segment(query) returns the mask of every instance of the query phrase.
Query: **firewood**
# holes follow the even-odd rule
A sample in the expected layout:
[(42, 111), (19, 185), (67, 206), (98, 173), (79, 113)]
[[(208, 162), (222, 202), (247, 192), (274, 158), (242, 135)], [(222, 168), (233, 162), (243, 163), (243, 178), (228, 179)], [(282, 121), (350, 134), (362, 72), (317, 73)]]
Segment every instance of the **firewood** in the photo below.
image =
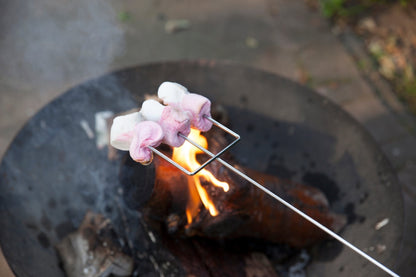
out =
[(100, 214), (88, 212), (78, 230), (68, 235), (57, 245), (57, 249), (63, 263), (66, 274), (70, 277), (86, 276), (91, 277), (122, 276), (130, 276), (133, 270), (133, 259), (128, 255), (124, 253), (120, 244), (117, 236), (109, 219)]
[[(260, 190), (222, 166), (218, 162), (214, 162), (206, 168), (219, 180), (227, 182), (230, 186), (230, 190), (226, 192), (204, 180), (200, 183), (206, 190), (219, 212), (218, 216), (211, 216), (202, 204), (192, 223), (187, 224), (185, 210), (189, 195), (188, 181), (192, 184), (192, 177), (186, 175), (170, 164), (157, 157), (154, 162), (156, 175), (153, 194), (144, 210), (147, 219), (159, 222), (163, 222), (169, 226), (169, 231), (181, 236), (190, 237), (196, 236), (215, 239), (229, 239), (247, 237), (261, 239), (276, 243), (285, 243), (295, 247), (305, 247), (327, 238), (327, 234)], [(234, 163), (237, 168), (299, 209), (337, 233), (346, 223), (345, 216), (331, 212), (328, 202), (324, 194), (316, 188), (296, 183), (240, 166)], [(215, 133), (208, 136), (210, 148), (219, 149), (226, 143), (223, 137)]]

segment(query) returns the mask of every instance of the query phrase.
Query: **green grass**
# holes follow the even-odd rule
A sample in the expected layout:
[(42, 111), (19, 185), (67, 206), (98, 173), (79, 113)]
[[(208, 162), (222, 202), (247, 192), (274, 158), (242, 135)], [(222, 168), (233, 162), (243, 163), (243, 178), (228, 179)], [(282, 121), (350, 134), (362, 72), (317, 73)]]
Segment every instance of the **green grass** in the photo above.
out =
[(339, 0), (320, 0), (321, 11), (325, 17), (330, 18), (347, 18), (355, 16), (360, 14), (365, 11), (368, 5), (367, 2), (369, 1), (359, 1), (356, 3), (350, 3), (352, 2), (356, 2), (358, 1)]
[(409, 4), (416, 3), (416, 0), (319, 0), (321, 10), (324, 16), (331, 19), (338, 18), (344, 18), (348, 19), (352, 17), (358, 16), (375, 7), (387, 6), (394, 3), (400, 3), (404, 6), (407, 6)]
[(130, 19), (131, 21), (131, 14), (129, 12), (125, 11), (121, 12), (119, 12), (118, 15), (118, 19), (122, 22), (124, 23), (129, 21)]
[(413, 80), (405, 82), (404, 82), (399, 86), (397, 90), (399, 95), (402, 100), (404, 100), (407, 104), (410, 110), (415, 114), (416, 114), (416, 81), (414, 78)]

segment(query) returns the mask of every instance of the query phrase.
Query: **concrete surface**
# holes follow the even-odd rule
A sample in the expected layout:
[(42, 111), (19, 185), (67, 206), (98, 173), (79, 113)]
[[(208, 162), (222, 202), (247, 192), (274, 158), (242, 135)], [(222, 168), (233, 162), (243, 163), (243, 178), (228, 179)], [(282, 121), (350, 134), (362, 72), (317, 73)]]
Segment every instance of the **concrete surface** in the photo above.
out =
[[(366, 127), (383, 149), (395, 168), (402, 184), (405, 203), (406, 220), (404, 245), (397, 271), (403, 276), (411, 276), (415, 272), (412, 265), (416, 260), (416, 218), (410, 213), (416, 209), (416, 139), (413, 132), (416, 126), (413, 119), (384, 82), (371, 68), (359, 69), (354, 60), (368, 59), (359, 40), (349, 33), (332, 30), (328, 23), (315, 11), (309, 9), (303, 1), (275, 0), (186, 1), (148, 0), (137, 1), (131, 0), (120, 1), (108, 0), (71, 1), (67, 0), (7, 1), (0, 0), (2, 11), (0, 18), (0, 66), (2, 73), (0, 77), (0, 157), (6, 150), (7, 146), (24, 123), (43, 106), (70, 87), (91, 78), (113, 70), (153, 61), (192, 59), (207, 59), (230, 60), (273, 72), (308, 85), (339, 104)], [(190, 29), (172, 34), (166, 33), (164, 28), (167, 20), (188, 19), (191, 24)], [(0, 276), (13, 276), (0, 256)]]

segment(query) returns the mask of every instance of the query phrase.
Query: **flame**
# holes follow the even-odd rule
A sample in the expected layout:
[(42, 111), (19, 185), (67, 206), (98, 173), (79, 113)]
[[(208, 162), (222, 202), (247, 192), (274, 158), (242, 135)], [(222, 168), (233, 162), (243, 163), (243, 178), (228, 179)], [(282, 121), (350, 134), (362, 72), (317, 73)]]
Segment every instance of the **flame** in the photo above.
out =
[[(188, 223), (191, 223), (193, 218), (198, 212), (200, 201), (213, 217), (214, 216), (218, 215), (218, 211), (208, 194), (201, 184), (201, 179), (211, 182), (215, 186), (222, 188), (226, 193), (229, 189), (229, 183), (220, 181), (214, 177), (212, 173), (205, 169), (203, 169), (193, 176), (188, 176), (189, 198), (186, 209), (186, 214)], [(185, 143), (180, 147), (173, 149), (172, 159), (188, 170), (192, 170), (200, 166), (200, 165), (195, 156), (203, 152), (185, 140)], [(191, 129), (190, 138), (206, 149), (208, 145), (206, 138), (201, 135), (199, 130)]]

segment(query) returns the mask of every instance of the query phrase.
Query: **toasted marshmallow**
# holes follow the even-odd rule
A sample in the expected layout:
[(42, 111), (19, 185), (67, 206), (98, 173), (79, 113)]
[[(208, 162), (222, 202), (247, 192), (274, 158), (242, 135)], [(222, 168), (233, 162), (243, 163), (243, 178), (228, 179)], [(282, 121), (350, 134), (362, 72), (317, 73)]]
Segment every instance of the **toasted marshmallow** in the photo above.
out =
[(134, 129), (137, 124), (144, 120), (143, 115), (139, 112), (136, 112), (125, 115), (119, 116), (113, 119), (113, 123), (111, 128), (110, 137), (110, 142), (112, 146), (120, 150), (124, 150), (125, 151), (129, 150), (131, 142), (132, 142), (134, 133)]

